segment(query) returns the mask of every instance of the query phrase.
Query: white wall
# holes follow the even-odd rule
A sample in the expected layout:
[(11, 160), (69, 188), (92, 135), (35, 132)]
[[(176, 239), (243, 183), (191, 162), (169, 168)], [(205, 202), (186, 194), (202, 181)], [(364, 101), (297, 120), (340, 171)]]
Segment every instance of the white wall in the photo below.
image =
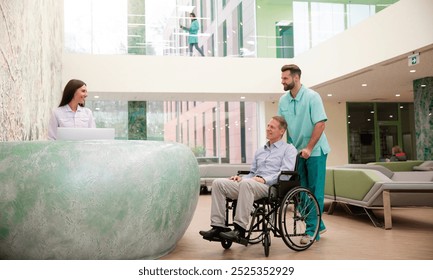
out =
[[(325, 100), (324, 104), (325, 110), (328, 117), (326, 124), (325, 132), (329, 142), (331, 149), (331, 151), (328, 156), (327, 162), (327, 166), (334, 166), (346, 164), (348, 163), (348, 147), (347, 136), (346, 113), (346, 107), (345, 103), (333, 102), (326, 102)], [(265, 105), (265, 116), (266, 122), (271, 119), (272, 116), (276, 115), (278, 108), (278, 103), (267, 102)]]
[(241, 95), (248, 96), (247, 100), (261, 100), (265, 101), (278, 100), (282, 90), (280, 82), (280, 67), (288, 61), (274, 59), (228, 58), (169, 56), (110, 55), (88, 55), (66, 54), (63, 57), (64, 68), (63, 77), (64, 84), (71, 78), (79, 78), (86, 82), (90, 93), (95, 92), (100, 93), (101, 98), (107, 97), (116, 99), (133, 98), (145, 100), (149, 98), (160, 100), (238, 100)]
[(433, 0), (401, 0), (388, 7), (375, 15), (342, 33), (335, 36), (331, 39), (320, 44), (316, 47), (298, 56), (297, 60), (302, 69), (306, 69), (305, 73), (310, 73), (309, 82), (310, 86), (321, 84), (368, 67), (414, 51), (423, 47), (433, 44), (433, 34), (432, 30), (433, 22)]
[(326, 123), (326, 127), (325, 132), (329, 142), (331, 149), (331, 151), (328, 156), (327, 162), (327, 166), (333, 166), (340, 165), (348, 163), (348, 145), (347, 136), (346, 113), (346, 103), (330, 102), (324, 102), (324, 106), (328, 117), (328, 121)]

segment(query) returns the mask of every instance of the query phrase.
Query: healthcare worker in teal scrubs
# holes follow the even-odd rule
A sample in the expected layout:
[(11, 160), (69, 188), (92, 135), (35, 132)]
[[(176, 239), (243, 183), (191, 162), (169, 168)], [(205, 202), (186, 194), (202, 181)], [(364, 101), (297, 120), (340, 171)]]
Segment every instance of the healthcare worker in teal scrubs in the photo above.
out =
[[(297, 166), (301, 179), (301, 185), (311, 190), (317, 199), (321, 213), (323, 212), (324, 200), (324, 193), (327, 155), (331, 151), (324, 131), (327, 118), (320, 95), (316, 92), (302, 85), (300, 81), (301, 71), (297, 65), (291, 64), (285, 65), (281, 68), (281, 82), (286, 92), (279, 100), (278, 110), (278, 114), (284, 117), (288, 124), (288, 139), (297, 149), (301, 155)], [(308, 242), (313, 242), (312, 237), (314, 234), (317, 222), (314, 219), (313, 222), (307, 220), (307, 226), (306, 233), (310, 236), (304, 236), (301, 241), (302, 244), (308, 244)], [(322, 234), (327, 230), (322, 220), (316, 240), (320, 240), (320, 234)]]
[(204, 56), (204, 53), (198, 45), (198, 36), (197, 36), (199, 29), (199, 24), (196, 18), (196, 16), (192, 11), (190, 14), (191, 22), (191, 24), (189, 28), (186, 27), (181, 25), (180, 26), (182, 29), (189, 32), (188, 42), (189, 44), (189, 53), (191, 57), (193, 52), (193, 47), (195, 47), (198, 52), (199, 52), (201, 56)]

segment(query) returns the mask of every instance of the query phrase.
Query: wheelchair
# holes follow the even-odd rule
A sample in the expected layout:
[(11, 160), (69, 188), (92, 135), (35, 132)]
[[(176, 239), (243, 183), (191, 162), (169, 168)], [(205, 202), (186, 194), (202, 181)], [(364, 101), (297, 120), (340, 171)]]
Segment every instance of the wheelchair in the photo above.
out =
[[(282, 238), (285, 244), (291, 249), (295, 251), (302, 251), (308, 249), (314, 242), (319, 232), (319, 228), (321, 219), (321, 212), (317, 200), (312, 192), (305, 188), (300, 186), (300, 180), (298, 172), (296, 171), (283, 171), (279, 174), (277, 184), (270, 186), (268, 196), (255, 201), (250, 221), (249, 229), (247, 229), (245, 238), (240, 238), (237, 241), (227, 240), (220, 237), (216, 237), (209, 239), (202, 237), (206, 240), (220, 242), (224, 249), (229, 249), (233, 242), (245, 245), (262, 243), (265, 255), (268, 258), (271, 244), (271, 234), (275, 237)], [(230, 227), (234, 226), (233, 221), (236, 211), (236, 205), (237, 201), (227, 198), (226, 201), (226, 227)], [(302, 238), (308, 235), (312, 238), (307, 242), (301, 242)], [(248, 171), (239, 171), (237, 175), (248, 174)], [(307, 227), (307, 221), (309, 225), (315, 225), (314, 228)], [(291, 179), (286, 179), (289, 175)]]

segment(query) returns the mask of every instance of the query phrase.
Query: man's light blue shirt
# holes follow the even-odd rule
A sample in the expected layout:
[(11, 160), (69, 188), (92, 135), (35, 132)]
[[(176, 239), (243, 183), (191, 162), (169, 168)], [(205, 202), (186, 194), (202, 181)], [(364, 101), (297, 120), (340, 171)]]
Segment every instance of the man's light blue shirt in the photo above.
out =
[(294, 170), (296, 161), (297, 151), (295, 147), (291, 144), (286, 143), (283, 139), (269, 145), (269, 142), (265, 145), (257, 150), (253, 161), (251, 167), (250, 173), (243, 178), (250, 178), (254, 177), (258, 175), (264, 178), (266, 184), (270, 186), (276, 184), (279, 175), (281, 171), (286, 170)]
[[(328, 121), (320, 95), (316, 92), (307, 88), (302, 85), (295, 99), (291, 96), (290, 91), (286, 92), (279, 100), (278, 114), (284, 117), (288, 125), (289, 142), (293, 143), (298, 150), (299, 151), (305, 148), (310, 140), (315, 124), (321, 121)], [(321, 156), (322, 154), (329, 154), (330, 148), (325, 133), (323, 133), (313, 149), (310, 156)]]

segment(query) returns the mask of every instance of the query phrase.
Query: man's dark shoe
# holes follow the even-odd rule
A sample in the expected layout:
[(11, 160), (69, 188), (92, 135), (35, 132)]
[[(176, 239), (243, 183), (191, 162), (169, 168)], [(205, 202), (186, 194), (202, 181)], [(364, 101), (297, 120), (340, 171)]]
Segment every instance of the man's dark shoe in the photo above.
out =
[(220, 233), (229, 231), (231, 229), (227, 228), (217, 227), (211, 227), (213, 228), (207, 231), (199, 231), (199, 234), (205, 238), (206, 239), (213, 239), (216, 237), (218, 238), (220, 234)]

